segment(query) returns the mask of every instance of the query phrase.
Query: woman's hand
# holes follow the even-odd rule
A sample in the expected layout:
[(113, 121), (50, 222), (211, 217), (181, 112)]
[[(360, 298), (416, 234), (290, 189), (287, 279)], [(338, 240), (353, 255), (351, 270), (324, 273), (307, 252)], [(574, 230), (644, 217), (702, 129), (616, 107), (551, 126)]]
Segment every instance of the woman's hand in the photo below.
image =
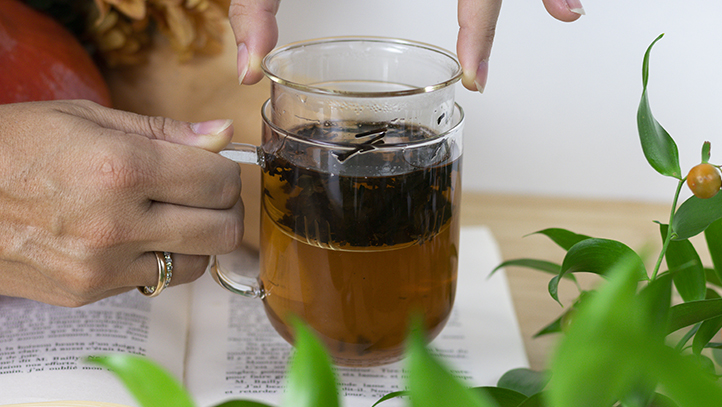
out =
[[(278, 29), (275, 16), (278, 10), (280, 0), (231, 0), (229, 15), (238, 48), (238, 70), (240, 83), (251, 84), (258, 82), (263, 76), (261, 68), (261, 60), (276, 44), (278, 37)], [(482, 92), (486, 84), (489, 60), (497, 21), (501, 5), (501, 0), (458, 0), (458, 14), (459, 30), (457, 42), (457, 53), (464, 72), (462, 82), (467, 89)], [(552, 16), (562, 21), (569, 22), (576, 20), (585, 13), (579, 0), (543, 0), (544, 6)]]
[(173, 252), (173, 285), (190, 282), (202, 275), (208, 264), (208, 255), (225, 253), (236, 249), (242, 241), (244, 207), (239, 197), (241, 188), (238, 164), (215, 154), (230, 141), (233, 131), (229, 121), (221, 120), (192, 124), (159, 117), (148, 117), (106, 108), (88, 101), (56, 101), (0, 105), (0, 294), (28, 298), (56, 305), (79, 306), (140, 286), (153, 286), (159, 281), (155, 251)]

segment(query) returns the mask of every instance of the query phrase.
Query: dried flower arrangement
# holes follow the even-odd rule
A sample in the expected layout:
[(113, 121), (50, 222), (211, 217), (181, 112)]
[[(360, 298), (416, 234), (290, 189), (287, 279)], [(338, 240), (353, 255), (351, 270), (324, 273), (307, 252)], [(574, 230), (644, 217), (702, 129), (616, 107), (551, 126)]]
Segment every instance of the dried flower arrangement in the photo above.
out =
[(146, 60), (148, 51), (153, 47), (153, 34), (157, 31), (167, 39), (180, 61), (186, 61), (197, 55), (211, 55), (219, 53), (222, 48), (222, 38), (228, 22), (228, 11), (230, 0), (88, 0), (73, 2), (50, 0), (26, 0), (28, 4), (51, 15), (70, 29), (99, 61), (111, 67), (139, 64)]

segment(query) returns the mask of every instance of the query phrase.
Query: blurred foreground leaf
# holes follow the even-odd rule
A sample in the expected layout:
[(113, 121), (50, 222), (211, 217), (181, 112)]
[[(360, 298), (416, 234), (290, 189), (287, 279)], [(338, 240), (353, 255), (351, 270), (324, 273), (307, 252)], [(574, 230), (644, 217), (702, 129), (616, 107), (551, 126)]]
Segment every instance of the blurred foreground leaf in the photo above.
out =
[(340, 405), (335, 374), (332, 368), (332, 363), (330, 357), (322, 344), (306, 326), (303, 322), (295, 318), (293, 322), (294, 332), (294, 352), (288, 368), (287, 385), (282, 404), (285, 407), (336, 407)]
[(450, 373), (447, 367), (443, 365), (429, 353), (425, 345), (424, 338), (420, 327), (412, 330), (408, 340), (406, 361), (408, 372), (408, 384), (411, 407), (436, 407), (443, 406), (466, 407), (499, 407), (492, 399), (482, 392), (475, 391), (463, 384)]
[(172, 407), (191, 407), (195, 405), (190, 396), (181, 384), (163, 368), (148, 358), (129, 354), (113, 354), (115, 355), (99, 356), (88, 358), (89, 362), (108, 368), (117, 376), (142, 407), (155, 407), (159, 406)]

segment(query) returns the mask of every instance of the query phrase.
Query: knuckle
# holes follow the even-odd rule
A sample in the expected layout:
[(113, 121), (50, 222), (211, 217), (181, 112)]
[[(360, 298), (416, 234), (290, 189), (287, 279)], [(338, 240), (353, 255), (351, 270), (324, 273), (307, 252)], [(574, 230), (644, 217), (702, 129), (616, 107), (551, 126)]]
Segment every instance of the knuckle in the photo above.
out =
[(172, 119), (167, 118), (160, 116), (145, 116), (145, 124), (147, 128), (151, 135), (152, 134), (154, 138), (162, 140), (166, 140), (167, 130), (171, 124)]
[(95, 170), (102, 188), (109, 189), (114, 191), (121, 190), (130, 190), (139, 187), (145, 180), (145, 175), (141, 169), (142, 168), (136, 155), (126, 149), (121, 148), (119, 149), (105, 150), (97, 155), (97, 161)]
[(244, 231), (244, 227), (243, 216), (236, 216), (227, 221), (221, 229), (220, 241), (218, 246), (219, 254), (229, 253), (239, 248), (243, 241)]
[(229, 208), (235, 206), (240, 198), (242, 187), (240, 175), (240, 170), (237, 170), (236, 174), (232, 176), (228, 177), (223, 177), (223, 185), (221, 189), (220, 196), (220, 201), (225, 207)]
[(74, 308), (86, 305), (94, 302), (98, 300), (102, 291), (103, 283), (103, 273), (94, 268), (80, 266), (75, 268), (74, 272), (65, 276), (64, 284), (66, 288), (66, 294), (61, 302), (62, 306)]
[(188, 273), (186, 282), (192, 282), (196, 280), (202, 276), (205, 272), (207, 268), (209, 261), (209, 256), (195, 256), (195, 260), (191, 266), (191, 271)]
[(130, 228), (126, 227), (119, 217), (109, 216), (91, 220), (86, 223), (83, 235), (83, 241), (84, 249), (93, 252), (101, 252), (129, 241)]

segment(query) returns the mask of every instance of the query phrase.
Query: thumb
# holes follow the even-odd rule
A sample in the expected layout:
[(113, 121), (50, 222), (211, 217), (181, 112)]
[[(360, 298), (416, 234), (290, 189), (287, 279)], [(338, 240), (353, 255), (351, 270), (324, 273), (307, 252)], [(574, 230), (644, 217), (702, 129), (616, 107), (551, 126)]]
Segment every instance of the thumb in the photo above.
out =
[(159, 116), (147, 116), (104, 107), (93, 103), (71, 102), (65, 106), (66, 112), (92, 122), (101, 127), (126, 133), (135, 134), (155, 139), (164, 140), (172, 143), (201, 148), (213, 152), (219, 152), (231, 141), (233, 134), (232, 120), (226, 119), (212, 120), (194, 123), (179, 121)]
[(181, 136), (180, 143), (201, 148), (214, 152), (219, 152), (231, 142), (234, 130), (232, 126), (232, 120), (228, 119), (220, 119), (202, 122), (189, 124), (193, 134), (185, 137)]

